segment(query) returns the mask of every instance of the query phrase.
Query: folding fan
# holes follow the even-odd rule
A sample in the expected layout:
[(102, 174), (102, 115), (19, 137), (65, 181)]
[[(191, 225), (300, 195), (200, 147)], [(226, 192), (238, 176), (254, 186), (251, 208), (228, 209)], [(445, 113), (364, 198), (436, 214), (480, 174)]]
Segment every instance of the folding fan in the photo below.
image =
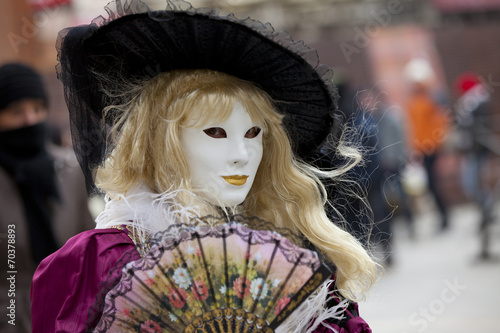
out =
[(96, 328), (97, 332), (271, 332), (320, 285), (331, 276), (331, 271), (321, 263), (315, 252), (296, 246), (287, 238), (272, 230), (253, 230), (239, 223), (233, 222), (216, 226), (200, 226), (196, 227), (178, 226), (161, 234), (146, 256), (125, 266), (119, 283), (107, 294), (103, 314)]

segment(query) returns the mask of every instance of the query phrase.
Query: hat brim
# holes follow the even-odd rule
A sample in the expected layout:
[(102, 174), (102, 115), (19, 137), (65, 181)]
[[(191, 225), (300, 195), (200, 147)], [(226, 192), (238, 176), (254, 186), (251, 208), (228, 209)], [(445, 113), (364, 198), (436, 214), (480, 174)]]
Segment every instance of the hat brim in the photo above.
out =
[[(294, 152), (302, 157), (314, 151), (325, 139), (331, 131), (336, 110), (336, 91), (330, 80), (333, 73), (326, 67), (313, 66), (302, 54), (309, 52), (317, 59), (316, 53), (303, 44), (287, 40), (276, 41), (278, 35), (269, 24), (264, 24), (250, 19), (238, 20), (233, 15), (219, 16), (209, 12), (167, 10), (130, 14), (109, 21), (100, 26), (92, 25), (69, 29), (62, 38), (59, 52), (60, 68), (60, 77), (67, 91), (66, 96), (78, 100), (78, 106), (87, 108), (93, 114), (92, 119), (102, 119), (102, 111), (110, 102), (98, 85), (99, 80), (95, 77), (96, 73), (133, 80), (151, 78), (159, 73), (179, 69), (210, 69), (223, 72), (254, 83), (270, 95), (276, 103), (278, 111), (284, 115), (284, 124), (291, 140)], [(84, 115), (70, 109), (81, 123)], [(75, 102), (67, 100), (69, 108)]]

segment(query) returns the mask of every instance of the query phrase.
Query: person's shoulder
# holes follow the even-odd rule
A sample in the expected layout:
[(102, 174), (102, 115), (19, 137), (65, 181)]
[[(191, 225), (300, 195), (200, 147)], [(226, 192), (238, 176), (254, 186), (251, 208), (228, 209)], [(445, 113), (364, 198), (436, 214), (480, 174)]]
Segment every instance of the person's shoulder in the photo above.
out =
[(44, 259), (40, 265), (38, 271), (54, 265), (61, 265), (78, 266), (85, 265), (85, 262), (104, 260), (109, 262), (116, 261), (127, 251), (134, 249), (134, 243), (126, 233), (121, 230), (113, 228), (107, 229), (93, 229), (82, 232), (70, 238), (60, 249)]
[(138, 256), (133, 242), (126, 233), (117, 229), (112, 228), (108, 229), (96, 229), (85, 231), (74, 236), (67, 241), (61, 248), (44, 259), (39, 265), (34, 275), (32, 286), (36, 286), (47, 283), (61, 274), (68, 276), (77, 277), (82, 274), (95, 277), (96, 280), (101, 280), (105, 278), (109, 272), (121, 258), (125, 257), (126, 253), (129, 253), (132, 259)]
[[(82, 331), (87, 321), (87, 311), (95, 301), (100, 289), (101, 284), (108, 280), (111, 273), (116, 274), (121, 271), (121, 264), (137, 259), (139, 256), (130, 237), (122, 230), (111, 228), (109, 229), (95, 229), (82, 232), (69, 239), (63, 247), (43, 260), (34, 274), (31, 287), (32, 321), (36, 332)], [(76, 312), (75, 309), (84, 309)]]
[(118, 246), (127, 245), (134, 246), (132, 239), (120, 228), (108, 228), (106, 229), (93, 229), (82, 232), (70, 238), (63, 247), (59, 250), (72, 252), (76, 249), (81, 249), (85, 251), (95, 249), (106, 250)]

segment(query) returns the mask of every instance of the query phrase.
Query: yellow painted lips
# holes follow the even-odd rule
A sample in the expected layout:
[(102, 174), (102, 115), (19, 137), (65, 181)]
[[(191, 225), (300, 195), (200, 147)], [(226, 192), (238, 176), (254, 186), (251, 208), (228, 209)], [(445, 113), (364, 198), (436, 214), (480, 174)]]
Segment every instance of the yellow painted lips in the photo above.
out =
[(223, 179), (227, 182), (232, 185), (241, 186), (245, 184), (247, 180), (248, 176), (244, 175), (243, 176), (237, 175), (234, 175), (230, 176), (222, 176)]

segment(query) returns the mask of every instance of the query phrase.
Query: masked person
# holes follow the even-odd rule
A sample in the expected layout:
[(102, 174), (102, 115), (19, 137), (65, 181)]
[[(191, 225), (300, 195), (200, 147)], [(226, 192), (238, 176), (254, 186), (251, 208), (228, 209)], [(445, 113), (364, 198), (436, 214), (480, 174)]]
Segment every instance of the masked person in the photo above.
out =
[(103, 190), (108, 197), (105, 209), (97, 219), (97, 229), (75, 236), (60, 250), (44, 260), (34, 276), (32, 292), (34, 332), (92, 330), (99, 320), (98, 303), (103, 301), (111, 277), (119, 275), (124, 264), (147, 255), (151, 237), (174, 224), (209, 215), (230, 219), (233, 215), (256, 216), (300, 235), (302, 244), (317, 249), (336, 270), (335, 275), (308, 299), (308, 304), (300, 314), (294, 314), (278, 328), (277, 332), (371, 332), (367, 324), (358, 316), (355, 301), (363, 297), (378, 277), (377, 266), (363, 247), (355, 238), (329, 220), (325, 211), (326, 192), (320, 178), (329, 177), (342, 184), (341, 175), (361, 159), (358, 150), (337, 136), (332, 149), (347, 162), (332, 170), (320, 170), (306, 162), (324, 142), (334, 126), (341, 126), (337, 116), (336, 93), (329, 68), (309, 64), (301, 55), (315, 52), (284, 36), (277, 36), (270, 26), (248, 19), (242, 20), (206, 9), (197, 10), (184, 1), (167, 1), (167, 10), (151, 11), (139, 2), (124, 3), (117, 1), (106, 9), (111, 13), (109, 20), (100, 18), (90, 25), (68, 29), (61, 33), (59, 76), (65, 85), (67, 101), (74, 126), (73, 135), (75, 149), (86, 172), (89, 188)]
[(1, 236), (0, 240), (3, 254), (1, 265), (3, 271), (13, 272), (10, 280), (1, 280), (1, 294), (2, 304), (14, 304), (15, 310), (12, 317), (2, 315), (0, 326), (1, 332), (30, 332), (30, 314), (29, 293), (32, 276), (39, 262), (63, 245), (68, 238), (82, 231), (92, 228), (94, 224), (88, 211), (87, 200), (83, 177), (72, 152), (47, 144), (47, 97), (40, 75), (24, 64), (12, 63), (0, 66), (0, 230)]

